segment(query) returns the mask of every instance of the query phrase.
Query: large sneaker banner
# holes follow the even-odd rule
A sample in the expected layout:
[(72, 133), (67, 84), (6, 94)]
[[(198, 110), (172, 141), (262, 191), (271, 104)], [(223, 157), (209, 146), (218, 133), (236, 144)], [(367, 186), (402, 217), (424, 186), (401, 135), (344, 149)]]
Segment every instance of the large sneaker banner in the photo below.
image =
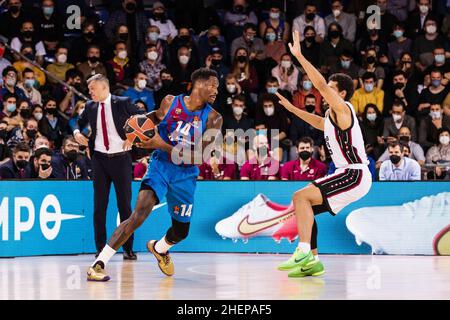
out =
[[(316, 216), (319, 232), (318, 243), (319, 253), (340, 254), (367, 254), (450, 255), (450, 182), (376, 182), (365, 197), (345, 208), (336, 217), (326, 213)], [(297, 228), (291, 198), (295, 191), (308, 184), (304, 182), (270, 181), (265, 182), (243, 181), (217, 182), (200, 181), (197, 185), (189, 235), (185, 241), (174, 247), (172, 251), (195, 252), (225, 252), (292, 253), (297, 239)], [(92, 183), (88, 181), (71, 182), (45, 181), (24, 182), (2, 181), (0, 185), (0, 257), (40, 255), (91, 253), (95, 252), (93, 230), (93, 204)], [(166, 200), (162, 199), (135, 235), (135, 251), (146, 251), (145, 244), (148, 239), (160, 239), (170, 226), (169, 210), (173, 212), (177, 208), (168, 208)], [(119, 222), (115, 194), (112, 188), (108, 210), (108, 238)], [(140, 183), (134, 182), (132, 206), (134, 206)]]

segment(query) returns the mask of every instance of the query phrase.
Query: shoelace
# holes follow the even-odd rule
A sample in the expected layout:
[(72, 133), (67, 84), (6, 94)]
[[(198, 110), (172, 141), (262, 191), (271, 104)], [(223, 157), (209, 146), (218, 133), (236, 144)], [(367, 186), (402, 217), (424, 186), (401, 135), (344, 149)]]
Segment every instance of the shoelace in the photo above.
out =
[(164, 255), (162, 257), (164, 264), (167, 264), (165, 265), (169, 264), (170, 260), (170, 258), (168, 254)]

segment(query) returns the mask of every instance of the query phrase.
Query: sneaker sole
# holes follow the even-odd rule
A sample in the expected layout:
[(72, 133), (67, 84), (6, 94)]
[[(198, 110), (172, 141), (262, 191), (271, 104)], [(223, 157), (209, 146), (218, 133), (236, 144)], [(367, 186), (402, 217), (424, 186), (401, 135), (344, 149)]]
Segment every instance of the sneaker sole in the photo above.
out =
[(106, 282), (110, 280), (110, 277), (108, 276), (104, 278), (105, 279), (99, 280), (87, 278), (87, 281), (92, 282)]
[(314, 276), (314, 277), (323, 275), (324, 273), (325, 275), (325, 271), (319, 271), (321, 272), (317, 272), (310, 275), (307, 274), (303, 275), (288, 275), (288, 277), (293, 278), (301, 278), (309, 276)]
[(153, 250), (151, 249), (150, 249), (149, 245), (150, 241), (148, 241), (146, 245), (148, 251), (153, 254), (158, 263), (158, 266), (162, 273), (167, 276), (173, 276), (173, 274), (169, 274), (167, 273), (160, 267), (159, 262), (159, 261), (156, 256)]

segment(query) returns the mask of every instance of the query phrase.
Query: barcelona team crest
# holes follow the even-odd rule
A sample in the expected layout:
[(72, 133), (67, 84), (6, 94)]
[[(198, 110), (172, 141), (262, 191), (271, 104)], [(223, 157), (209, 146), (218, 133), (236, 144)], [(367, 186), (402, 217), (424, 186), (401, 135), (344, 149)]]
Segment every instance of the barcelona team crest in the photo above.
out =
[(180, 115), (182, 111), (181, 108), (176, 108), (175, 110), (175, 114), (179, 115), (179, 113)]
[(174, 205), (174, 212), (175, 214), (179, 214), (180, 212), (180, 207), (176, 205), (175, 207)]

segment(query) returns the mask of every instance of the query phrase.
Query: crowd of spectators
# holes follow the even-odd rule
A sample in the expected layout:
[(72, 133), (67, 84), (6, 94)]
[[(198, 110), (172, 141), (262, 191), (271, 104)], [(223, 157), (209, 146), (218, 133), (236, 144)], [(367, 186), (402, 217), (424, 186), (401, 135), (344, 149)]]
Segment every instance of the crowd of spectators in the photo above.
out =
[[(189, 94), (191, 87), (190, 74), (200, 66), (216, 70), (220, 83), (219, 93), (213, 107), (223, 115), (223, 134), (225, 139), (231, 130), (256, 130), (256, 137), (245, 141), (245, 159), (240, 163), (218, 163), (215, 156), (201, 165), (199, 179), (286, 180), (312, 180), (323, 176), (335, 169), (324, 143), (323, 133), (285, 111), (274, 94), (277, 90), (300, 109), (323, 116), (328, 106), (287, 48), (293, 30), (300, 33), (302, 53), (327, 77), (338, 72), (348, 74), (354, 81), (355, 92), (351, 100), (359, 119), (374, 180), (450, 180), (450, 2), (443, 0), (391, 0), (253, 1), (249, 0), (209, 1), (143, 1), (129, 0), (97, 1), (100, 5), (92, 6), (92, 1), (38, 0), (6, 0), (0, 15), (0, 33), (21, 56), (9, 50), (0, 41), (0, 179), (89, 179), (91, 175), (90, 151), (71, 137), (85, 102), (75, 90), (87, 96), (86, 79), (99, 72), (109, 78), (113, 94), (129, 97), (138, 107), (150, 112), (158, 108), (165, 95)], [(149, 159), (148, 151), (133, 149), (135, 180), (144, 175)], [(74, 4), (80, 6), (82, 16), (75, 19), (80, 25), (79, 29), (69, 27), (70, 14), (66, 7)], [(236, 142), (225, 145), (223, 159), (236, 159)], [(374, 20), (366, 10), (372, 4), (379, 6), (380, 18)], [(91, 132), (87, 126), (80, 131), (87, 137)], [(36, 64), (55, 76), (49, 78)], [(62, 85), (62, 80), (73, 88)]]

